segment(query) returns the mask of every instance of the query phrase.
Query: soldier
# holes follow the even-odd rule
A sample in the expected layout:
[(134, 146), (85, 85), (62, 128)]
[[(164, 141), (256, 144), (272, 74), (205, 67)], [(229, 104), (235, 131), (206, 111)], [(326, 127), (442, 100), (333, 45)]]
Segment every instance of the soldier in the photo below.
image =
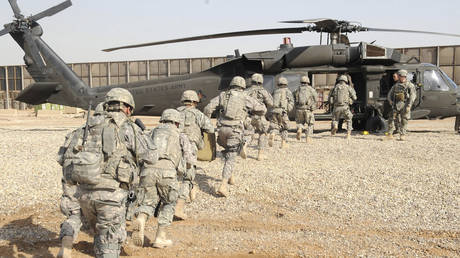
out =
[(125, 219), (128, 194), (138, 177), (138, 167), (156, 162), (157, 154), (154, 146), (151, 141), (136, 124), (129, 119), (135, 107), (132, 95), (127, 89), (113, 88), (106, 94), (104, 106), (105, 111), (102, 115), (93, 117), (95, 119), (89, 119), (84, 131), (73, 135), (70, 147), (64, 152), (64, 163), (70, 162), (70, 174), (73, 181), (78, 183), (79, 199), (82, 214), (88, 222), (91, 229), (95, 231), (94, 242), (94, 250), (96, 257), (119, 257), (121, 246), (126, 238)]
[(357, 99), (355, 90), (348, 85), (348, 79), (346, 75), (340, 75), (337, 80), (337, 83), (331, 92), (329, 96), (329, 103), (333, 104), (333, 111), (331, 130), (331, 135), (335, 135), (338, 129), (338, 121), (342, 116), (347, 123), (347, 139), (351, 139), (352, 121), (353, 116), (350, 110), (350, 104)]
[[(258, 145), (258, 153), (257, 160), (263, 160), (263, 150), (266, 146), (267, 142), (267, 135), (269, 127), (269, 122), (266, 120), (265, 115), (262, 116), (254, 114), (250, 114), (248, 118), (249, 118), (249, 125), (253, 128), (255, 133), (259, 134)], [(254, 73), (251, 78), (252, 84), (246, 91), (249, 96), (255, 98), (261, 103), (265, 104), (267, 110), (273, 106), (273, 98), (267, 90), (263, 88), (263, 78), (262, 74)]]
[[(67, 135), (64, 145), (59, 149), (58, 156), (58, 162), (62, 167), (63, 175), (61, 181), (63, 191), (60, 202), (60, 209), (63, 215), (66, 216), (66, 220), (61, 224), (59, 237), (61, 241), (61, 247), (57, 256), (64, 258), (71, 257), (71, 252), (73, 244), (77, 237), (82, 225), (81, 209), (78, 198), (80, 194), (77, 183), (73, 181), (69, 173), (71, 164), (68, 162), (64, 163), (65, 158), (64, 154), (70, 146), (73, 136), (84, 130), (84, 126), (73, 131)], [(103, 114), (103, 103), (99, 103), (95, 109), (94, 116), (98, 116)]]
[(288, 114), (292, 109), (294, 105), (294, 100), (292, 92), (288, 88), (288, 80), (284, 77), (280, 77), (278, 80), (278, 89), (276, 89), (273, 95), (273, 108), (271, 112), (272, 114), (270, 124), (270, 129), (269, 146), (272, 147), (275, 136), (275, 133), (280, 132), (281, 134), (281, 144), (280, 148), (288, 147), (287, 146), (286, 142), (288, 134), (288, 125), (289, 121)]
[(161, 205), (159, 208), (157, 232), (153, 247), (158, 248), (164, 248), (172, 245), (172, 241), (166, 238), (166, 231), (168, 227), (172, 222), (179, 193), (179, 185), (178, 176), (182, 177), (186, 171), (187, 164), (191, 159), (191, 147), (186, 135), (180, 133), (181, 114), (176, 109), (167, 109), (163, 111), (160, 121), (161, 124), (153, 130), (151, 135), (154, 144), (158, 149), (159, 160), (153, 165), (144, 166), (140, 175), (140, 180), (138, 190), (139, 206), (135, 211), (136, 218), (133, 224), (133, 243), (138, 246), (143, 246), (145, 224), (149, 217), (153, 216), (157, 205), (161, 200)]
[(217, 126), (218, 128), (218, 136), (217, 143), (224, 148), (223, 154), (225, 162), (222, 174), (222, 182), (217, 192), (224, 197), (228, 196), (228, 188), (227, 184), (235, 184), (234, 176), (232, 174), (235, 159), (242, 146), (243, 136), (243, 123), (249, 112), (259, 115), (264, 115), (266, 111), (265, 106), (260, 102), (244, 93), (243, 91), (246, 86), (245, 79), (239, 76), (235, 76), (230, 83), (230, 88), (226, 91), (222, 92), (216, 97), (211, 100), (209, 104), (205, 107), (204, 112), (209, 118), (218, 107), (220, 111), (220, 114)]
[(294, 92), (296, 109), (297, 136), (296, 134), (297, 141), (301, 139), (302, 130), (304, 129), (304, 123), (308, 126), (305, 130), (306, 140), (307, 144), (311, 141), (310, 137), (313, 133), (313, 127), (315, 122), (313, 112), (316, 109), (317, 97), (318, 96), (316, 91), (310, 84), (310, 79), (306, 76), (302, 76), (300, 80), (301, 84), (298, 89)]
[(176, 109), (181, 113), (183, 129), (183, 133), (188, 136), (191, 144), (193, 160), (190, 165), (181, 181), (180, 192), (175, 211), (175, 217), (183, 220), (187, 218), (187, 216), (184, 211), (184, 204), (188, 196), (192, 202), (196, 198), (197, 186), (193, 184), (196, 172), (196, 166), (197, 152), (204, 147), (204, 142), (202, 132), (214, 133), (214, 127), (210, 119), (201, 112), (196, 107), (199, 101), (197, 93), (192, 90), (187, 90), (182, 93), (181, 102), (185, 105)]
[(399, 122), (398, 131), (400, 134), (400, 140), (405, 140), (405, 136), (407, 132), (407, 128), (408, 120), (410, 117), (411, 108), (416, 98), (416, 90), (414, 85), (409, 81), (407, 81), (407, 76), (408, 72), (402, 69), (398, 71), (398, 83), (394, 84), (387, 96), (387, 99), (392, 109), (388, 120), (389, 124), (389, 129), (388, 134), (386, 139), (393, 139), (393, 133), (395, 129), (395, 120), (398, 124)]

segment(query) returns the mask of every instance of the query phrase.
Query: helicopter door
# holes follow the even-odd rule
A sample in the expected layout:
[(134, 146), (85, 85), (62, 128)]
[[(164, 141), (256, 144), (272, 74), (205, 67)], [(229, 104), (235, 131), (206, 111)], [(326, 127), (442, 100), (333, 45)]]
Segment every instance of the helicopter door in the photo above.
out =
[(444, 116), (454, 115), (456, 111), (456, 94), (455, 90), (454, 85), (450, 85), (443, 76), (443, 74), (438, 70), (425, 70), (423, 74), (423, 91), (421, 107), (428, 109), (431, 111), (429, 115), (431, 117)]

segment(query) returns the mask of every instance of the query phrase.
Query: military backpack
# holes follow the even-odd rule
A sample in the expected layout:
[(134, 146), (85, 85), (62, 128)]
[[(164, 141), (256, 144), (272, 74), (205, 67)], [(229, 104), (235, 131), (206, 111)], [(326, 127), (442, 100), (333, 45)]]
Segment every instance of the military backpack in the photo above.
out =
[(338, 83), (335, 88), (333, 97), (334, 99), (334, 104), (339, 106), (344, 105), (348, 105), (349, 103), (349, 98), (350, 100), (348, 85), (344, 83)]
[(288, 109), (288, 102), (286, 90), (290, 90), (286, 88), (281, 88), (283, 89), (279, 89), (275, 90), (273, 98), (274, 103), (273, 106), (274, 109), (281, 109), (285, 111), (289, 110)]
[(246, 118), (247, 114), (246, 107), (246, 99), (244, 91), (229, 90), (222, 95), (220, 99), (220, 105), (223, 109), (222, 115), (226, 119), (233, 120), (242, 121)]

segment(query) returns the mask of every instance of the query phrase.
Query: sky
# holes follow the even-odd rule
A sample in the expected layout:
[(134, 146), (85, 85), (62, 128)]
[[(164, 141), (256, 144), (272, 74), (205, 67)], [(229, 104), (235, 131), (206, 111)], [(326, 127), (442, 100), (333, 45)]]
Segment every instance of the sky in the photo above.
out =
[[(330, 18), (342, 20), (358, 21), (364, 26), (379, 28), (422, 30), (460, 34), (460, 0), (383, 0), (379, 1), (367, 0), (322, 0), (316, 1), (302, 0), (157, 0), (73, 0), (73, 5), (65, 10), (51, 17), (44, 18), (39, 21), (44, 31), (42, 38), (68, 63), (105, 61), (136, 60), (221, 56), (232, 55), (237, 48), (243, 53), (278, 49), (283, 37), (291, 37), (294, 46), (319, 45), (319, 34), (310, 32), (295, 34), (260, 36), (252, 36), (179, 43), (117, 51), (109, 53), (100, 51), (105, 48), (185, 37), (234, 31), (304, 26), (300, 24), (282, 24), (277, 21), (319, 18)], [(349, 35), (350, 41), (363, 41), (370, 42), (376, 40), (375, 44), (388, 47), (405, 47), (447, 45), (460, 45), (460, 38), (435, 36), (420, 34), (369, 32)], [(8, 34), (0, 37), (0, 65), (12, 65), (23, 64), (23, 52), (13, 39)], [(17, 0), (23, 14), (27, 16), (37, 13), (61, 2), (57, 0)], [(0, 24), (10, 23), (14, 15), (7, 0), (0, 0)]]

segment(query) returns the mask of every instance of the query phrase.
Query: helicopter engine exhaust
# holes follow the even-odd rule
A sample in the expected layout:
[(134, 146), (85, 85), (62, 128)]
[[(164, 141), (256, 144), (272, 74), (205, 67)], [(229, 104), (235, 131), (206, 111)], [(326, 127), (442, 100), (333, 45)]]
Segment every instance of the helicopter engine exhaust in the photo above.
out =
[(359, 59), (359, 49), (355, 47), (349, 47), (343, 44), (336, 44), (332, 45), (308, 46), (295, 48), (285, 54), (285, 68), (295, 68), (308, 67), (328, 65), (337, 66), (343, 66), (351, 63)]

